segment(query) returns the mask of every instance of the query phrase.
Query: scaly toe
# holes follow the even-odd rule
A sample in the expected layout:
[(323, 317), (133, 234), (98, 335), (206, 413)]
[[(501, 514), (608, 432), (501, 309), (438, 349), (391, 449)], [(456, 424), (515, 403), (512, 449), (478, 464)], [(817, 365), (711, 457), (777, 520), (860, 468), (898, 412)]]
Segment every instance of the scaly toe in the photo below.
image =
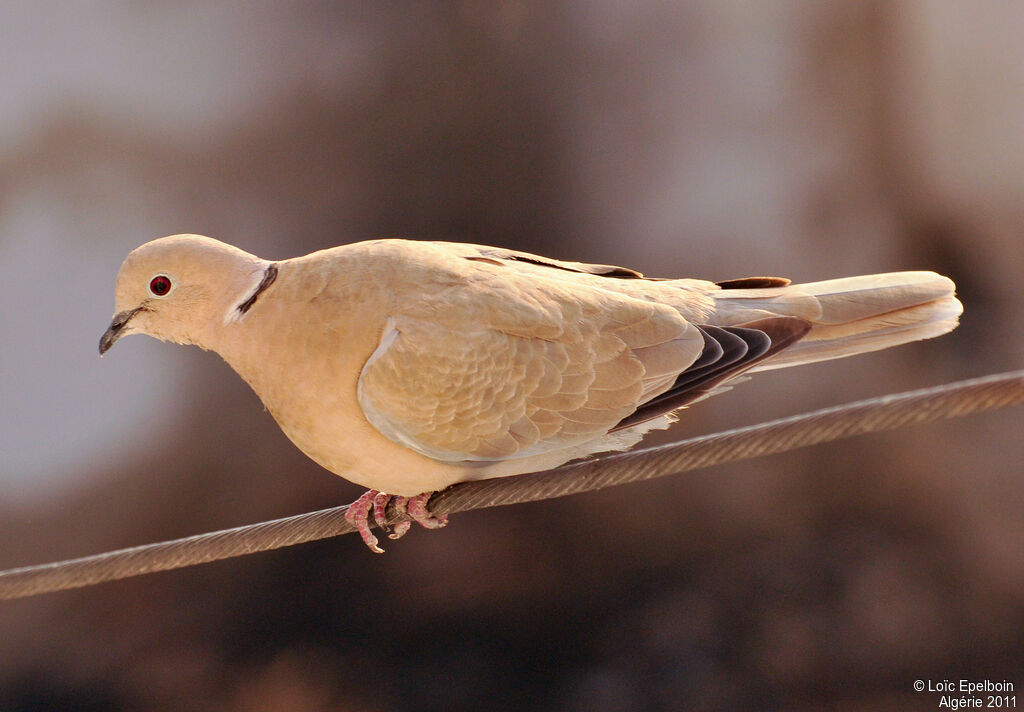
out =
[(366, 546), (375, 553), (385, 553), (378, 545), (378, 540), (371, 531), (368, 518), (369, 512), (379, 492), (375, 490), (369, 490), (352, 503), (345, 512), (345, 519), (357, 530)]
[(395, 511), (402, 519), (394, 525), (394, 531), (387, 536), (392, 539), (398, 539), (405, 535), (410, 529), (412, 522), (408, 517), (407, 506), (409, 497), (397, 496), (393, 498), (392, 505)]
[(387, 533), (392, 530), (387, 523), (386, 511), (388, 503), (393, 497), (385, 492), (378, 492), (373, 498), (373, 514), (375, 523), (380, 527), (383, 532)]
[(412, 524), (411, 520), (403, 520), (394, 524), (394, 531), (388, 534), (390, 539), (397, 540), (406, 534), (410, 529)]
[(427, 509), (427, 503), (434, 493), (428, 492), (409, 499), (407, 505), (407, 511), (410, 518), (418, 523), (425, 528), (430, 529), (437, 529), (446, 526), (448, 522), (448, 517), (446, 514), (438, 517), (431, 515)]

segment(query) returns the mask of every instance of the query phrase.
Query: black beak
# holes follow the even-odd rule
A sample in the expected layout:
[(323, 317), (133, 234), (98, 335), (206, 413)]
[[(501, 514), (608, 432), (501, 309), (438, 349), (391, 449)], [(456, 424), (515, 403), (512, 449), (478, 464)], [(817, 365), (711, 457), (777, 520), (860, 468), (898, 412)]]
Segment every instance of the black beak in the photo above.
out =
[(102, 336), (99, 343), (99, 352), (101, 356), (107, 351), (122, 334), (124, 329), (132, 317), (142, 309), (142, 307), (138, 307), (134, 309), (121, 312), (115, 315), (109, 327)]

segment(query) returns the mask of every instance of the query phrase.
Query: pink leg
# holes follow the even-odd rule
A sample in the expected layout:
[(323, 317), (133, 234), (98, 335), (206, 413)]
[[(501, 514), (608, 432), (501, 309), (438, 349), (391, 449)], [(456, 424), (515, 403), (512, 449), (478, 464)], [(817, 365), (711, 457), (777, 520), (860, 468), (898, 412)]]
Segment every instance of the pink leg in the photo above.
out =
[(407, 512), (409, 517), (424, 527), (430, 529), (437, 529), (446, 526), (448, 522), (448, 517), (446, 513), (440, 517), (435, 517), (428, 512), (427, 508), (427, 504), (434, 492), (427, 492), (408, 499), (407, 506)]
[(376, 490), (368, 490), (349, 506), (345, 514), (345, 518), (359, 533), (363, 541), (369, 549), (375, 553), (383, 553), (383, 549), (377, 546), (379, 540), (371, 533), (368, 517), (369, 512), (375, 505), (375, 501), (380, 492)]

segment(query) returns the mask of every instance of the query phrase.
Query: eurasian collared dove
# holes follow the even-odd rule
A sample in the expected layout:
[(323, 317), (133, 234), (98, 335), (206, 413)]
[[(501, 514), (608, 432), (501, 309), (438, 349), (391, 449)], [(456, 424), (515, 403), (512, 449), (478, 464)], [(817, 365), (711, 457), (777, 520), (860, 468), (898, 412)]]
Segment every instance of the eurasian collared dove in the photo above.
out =
[[(129, 253), (117, 276), (115, 317), (99, 343), (101, 355), (124, 334), (139, 333), (215, 351), (251, 385), (290, 440), (324, 468), (370, 489), (349, 508), (347, 515), (371, 550), (380, 551), (368, 523), (371, 508), (379, 525), (390, 498), (411, 519), (431, 528), (445, 525), (425, 508), (430, 494), (457, 482), (543, 470), (592, 453), (630, 448), (651, 429), (668, 427), (678, 409), (723, 389), (740, 374), (847, 356), (942, 334), (954, 328), (962, 309), (949, 279), (928, 271), (881, 274), (794, 285), (781, 278), (759, 277), (715, 283), (696, 279), (649, 279), (627, 268), (560, 261), (505, 249), (457, 243), (375, 240), (347, 245), (272, 263), (208, 237), (179, 234), (150, 242)], [(405, 520), (390, 535), (396, 539), (410, 527)]]

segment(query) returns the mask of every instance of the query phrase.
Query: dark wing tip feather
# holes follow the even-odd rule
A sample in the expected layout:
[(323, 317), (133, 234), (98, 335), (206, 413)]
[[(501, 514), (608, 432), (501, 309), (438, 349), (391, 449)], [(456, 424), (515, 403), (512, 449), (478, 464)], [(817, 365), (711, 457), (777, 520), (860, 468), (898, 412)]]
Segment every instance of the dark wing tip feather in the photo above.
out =
[(617, 424), (611, 431), (622, 430), (671, 412), (707, 395), (722, 384), (800, 340), (811, 328), (810, 322), (792, 317), (772, 317), (733, 327), (698, 326), (706, 343), (701, 355), (689, 368), (681, 372), (670, 389), (643, 404), (635, 411)]
[(750, 289), (775, 288), (788, 286), (792, 281), (786, 278), (763, 276), (759, 276), (721, 281), (716, 283), (721, 289)]

